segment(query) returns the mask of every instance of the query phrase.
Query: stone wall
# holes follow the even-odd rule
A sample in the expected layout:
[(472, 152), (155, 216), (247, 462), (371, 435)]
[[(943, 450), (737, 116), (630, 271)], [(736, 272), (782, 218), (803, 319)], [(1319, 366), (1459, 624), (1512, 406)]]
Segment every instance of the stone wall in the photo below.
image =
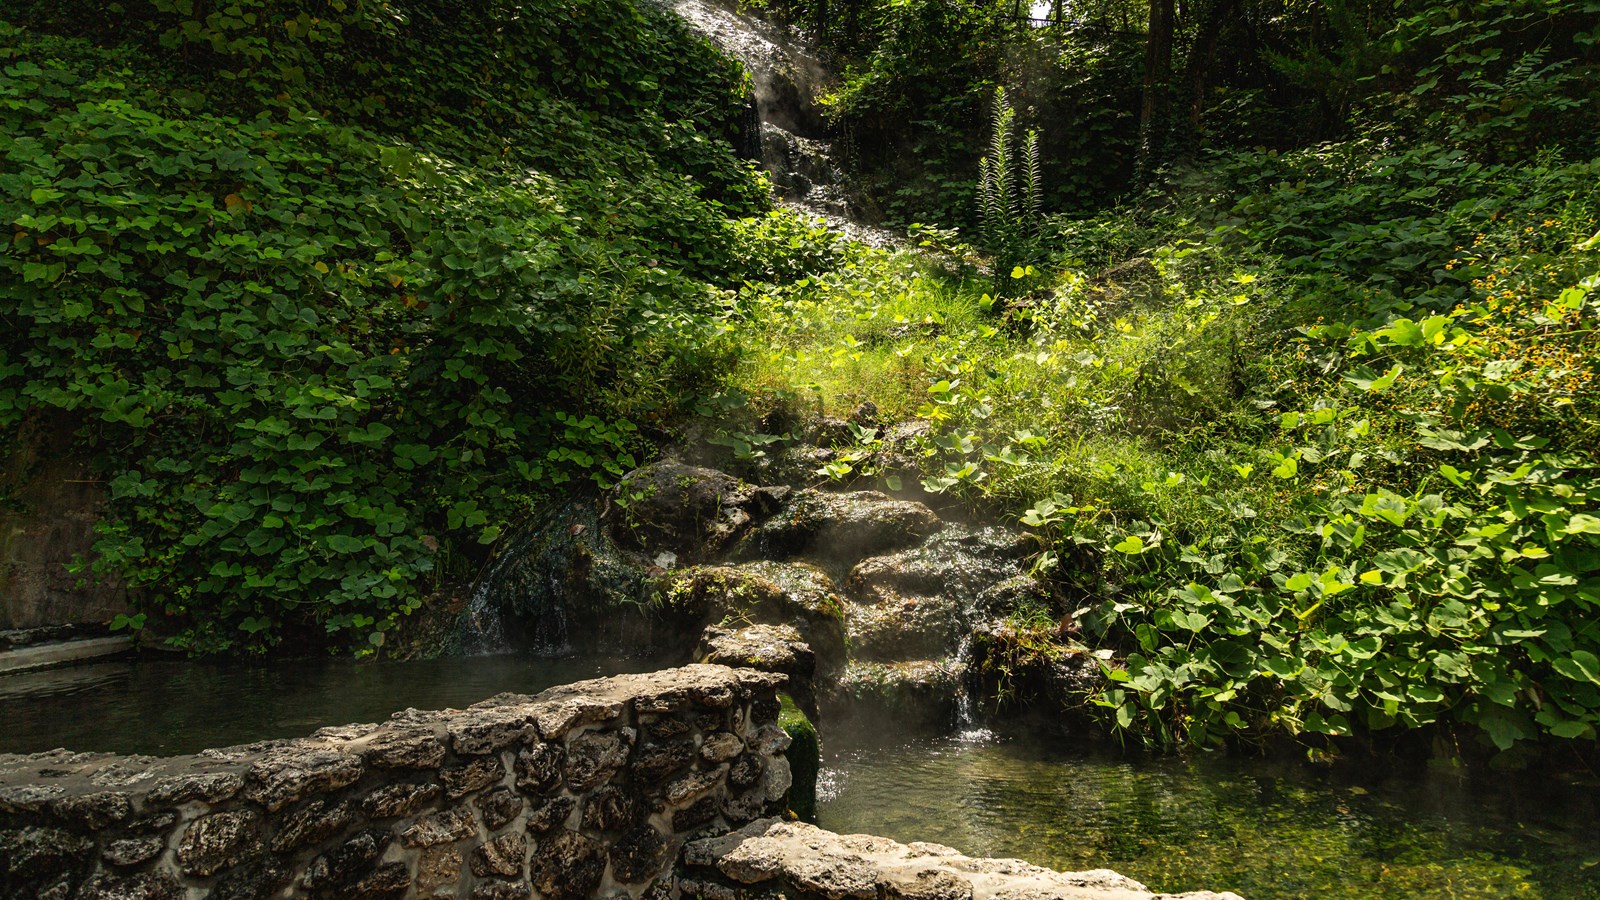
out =
[(685, 841), (719, 834), (782, 811), (790, 779), (775, 692), (784, 676), (711, 664), (649, 674), (621, 676), (552, 689), (534, 697), (502, 695), (463, 711), (401, 712), (384, 724), (325, 728), (307, 739), (265, 742), (167, 759), (54, 752), (0, 758), (0, 897), (17, 900), (316, 897), (335, 898), (632, 898), (669, 893), (668, 875)]

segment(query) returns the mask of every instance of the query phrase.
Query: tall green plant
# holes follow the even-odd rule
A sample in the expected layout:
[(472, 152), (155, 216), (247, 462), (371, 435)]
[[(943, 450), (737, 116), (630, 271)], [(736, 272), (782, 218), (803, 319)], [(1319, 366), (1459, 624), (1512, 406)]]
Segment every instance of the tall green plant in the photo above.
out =
[(1041, 211), (1041, 172), (1038, 131), (1030, 129), (1026, 134), (1019, 154), (1014, 142), (1016, 112), (1007, 99), (1005, 88), (996, 89), (989, 153), (980, 159), (977, 198), (980, 215), (980, 249), (993, 258), (996, 292), (1001, 292), (1012, 283), (1011, 274), (1015, 268), (1026, 265), (1037, 252)]

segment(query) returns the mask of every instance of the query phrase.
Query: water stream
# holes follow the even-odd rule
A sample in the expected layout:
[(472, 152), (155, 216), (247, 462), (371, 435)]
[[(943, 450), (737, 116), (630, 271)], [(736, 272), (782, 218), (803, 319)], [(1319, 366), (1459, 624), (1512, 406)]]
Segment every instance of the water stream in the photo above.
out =
[[(1600, 782), (1527, 772), (1474, 781), (1420, 767), (1379, 766), (1311, 767), (1291, 757), (1267, 760), (1201, 753), (1188, 758), (1130, 755), (1044, 731), (1002, 722), (920, 730), (909, 724), (874, 716), (825, 721), (820, 824), (829, 829), (948, 844), (968, 854), (1012, 856), (1067, 869), (1110, 867), (1164, 890), (1230, 887), (1251, 899), (1600, 897)], [(300, 736), (322, 726), (383, 719), (404, 708), (463, 707), (503, 691), (532, 692), (557, 683), (658, 666), (646, 659), (501, 655), (419, 662), (367, 663), (336, 659), (225, 666), (162, 658), (131, 659), (0, 678), (0, 753), (56, 748), (168, 755), (269, 738)]]

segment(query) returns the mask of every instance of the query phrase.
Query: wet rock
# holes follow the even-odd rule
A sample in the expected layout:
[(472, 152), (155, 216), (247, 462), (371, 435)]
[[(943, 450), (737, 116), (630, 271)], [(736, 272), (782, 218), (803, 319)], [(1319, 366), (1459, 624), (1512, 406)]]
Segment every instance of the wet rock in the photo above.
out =
[(518, 790), (535, 795), (549, 792), (560, 784), (565, 761), (565, 751), (555, 744), (541, 743), (519, 751), (514, 763), (515, 781)]
[(735, 667), (748, 667), (784, 675), (788, 678), (785, 688), (807, 714), (815, 716), (816, 655), (797, 630), (789, 625), (757, 625), (735, 629), (712, 625), (705, 630), (695, 655), (698, 661)]
[(130, 867), (139, 865), (153, 859), (161, 853), (165, 846), (163, 841), (156, 837), (136, 837), (116, 840), (107, 844), (102, 851), (101, 858), (108, 865), (116, 867)]
[(848, 666), (824, 703), (833, 716), (872, 715), (886, 713), (909, 720), (929, 722), (948, 721), (953, 712), (964, 672), (963, 667), (953, 660), (912, 660), (892, 663), (854, 662)]
[(473, 852), (470, 869), (477, 877), (500, 876), (512, 878), (521, 876), (528, 849), (526, 837), (519, 833), (509, 833), (489, 841)]
[(766, 482), (797, 486), (813, 484), (817, 481), (817, 473), (838, 457), (836, 450), (807, 443), (799, 443), (772, 451), (754, 464), (760, 479)]
[(546, 900), (587, 900), (599, 886), (605, 871), (607, 859), (604, 847), (591, 839), (571, 831), (563, 831), (542, 843), (531, 864), (531, 882)]
[(722, 472), (666, 460), (631, 472), (609, 493), (603, 519), (609, 533), (620, 547), (639, 550), (662, 565), (707, 559), (742, 535), (755, 520), (777, 507), (772, 491), (763, 491)]
[(175, 805), (195, 801), (217, 803), (230, 798), (239, 792), (244, 786), (244, 779), (236, 773), (223, 772), (219, 773), (197, 773), (167, 777), (157, 781), (148, 795), (148, 803), (158, 805)]
[(511, 790), (501, 787), (488, 792), (478, 797), (474, 802), (480, 812), (485, 827), (491, 831), (497, 831), (509, 823), (518, 816), (526, 805), (524, 800)]
[(1084, 728), (1095, 728), (1086, 699), (1102, 685), (1104, 678), (1100, 663), (1088, 649), (1062, 636), (1059, 629), (1026, 628), (1010, 622), (998, 622), (978, 628), (973, 634), (970, 657), (971, 683), (985, 696), (1003, 697), (1006, 706), (1031, 706), (1084, 720)]
[(412, 815), (437, 799), (441, 793), (440, 785), (429, 783), (401, 783), (388, 785), (375, 790), (362, 801), (362, 809), (369, 817), (378, 819), (395, 818)]
[(424, 732), (383, 734), (367, 747), (362, 755), (369, 765), (384, 769), (435, 769), (445, 760), (446, 748), (433, 734)]
[(463, 809), (448, 809), (425, 817), (400, 833), (400, 841), (407, 847), (429, 847), (467, 839), (477, 834), (476, 823), (470, 811)]
[(669, 614), (705, 626), (728, 620), (792, 627), (814, 652), (815, 667), (829, 672), (843, 664), (845, 654), (844, 601), (835, 591), (831, 579), (818, 568), (801, 563), (759, 561), (733, 566), (699, 566), (673, 573), (657, 581), (656, 590)]
[(919, 502), (896, 500), (878, 491), (831, 492), (810, 489), (797, 492), (783, 509), (745, 539), (737, 550), (737, 557), (744, 560), (789, 558), (801, 555), (844, 573), (862, 559), (915, 545), (939, 529), (940, 521), (933, 511)]
[(574, 791), (587, 790), (608, 780), (627, 760), (632, 734), (631, 728), (612, 732), (591, 732), (582, 735), (569, 742), (564, 770), (565, 777), (569, 788)]
[(465, 765), (442, 769), (439, 774), (440, 780), (444, 783), (446, 795), (452, 799), (461, 797), (500, 781), (504, 774), (504, 767), (499, 756), (476, 759)]
[(610, 852), (611, 869), (614, 879), (623, 884), (643, 884), (665, 871), (672, 850), (665, 837), (647, 823), (629, 831), (614, 843)]
[(853, 661), (884, 662), (937, 658), (954, 654), (966, 629), (966, 617), (959, 598), (948, 595), (918, 597), (891, 597), (872, 605), (850, 604), (846, 621)]
[(1018, 576), (1030, 549), (1019, 533), (996, 527), (977, 528), (950, 523), (916, 547), (891, 554), (874, 556), (862, 560), (852, 568), (846, 583), (852, 595), (868, 602), (901, 597), (953, 593), (972, 598), (993, 585)]
[(335, 803), (319, 798), (313, 800), (283, 820), (271, 842), (271, 850), (279, 853), (292, 851), (312, 844), (321, 843), (335, 836), (355, 822), (356, 815), (349, 802), (343, 801)]
[(210, 814), (197, 819), (189, 825), (177, 847), (176, 856), (180, 868), (186, 875), (209, 876), (241, 863), (261, 850), (260, 832), (262, 823), (261, 816), (252, 810), (237, 810)]
[[(920, 545), (904, 551), (864, 559), (852, 569), (846, 583), (850, 600), (846, 617), (852, 656), (855, 661), (884, 662), (938, 658), (952, 655), (980, 617), (1003, 617), (1015, 611), (1026, 595), (1018, 593), (1025, 583), (1038, 584), (1020, 574), (1026, 550), (1018, 534), (1003, 529), (948, 525)], [(1011, 584), (1011, 593), (989, 593), (998, 584)]]
[(275, 812), (312, 794), (323, 793), (347, 786), (361, 777), (364, 769), (360, 758), (352, 754), (333, 750), (315, 750), (298, 747), (271, 752), (251, 766), (243, 795)]

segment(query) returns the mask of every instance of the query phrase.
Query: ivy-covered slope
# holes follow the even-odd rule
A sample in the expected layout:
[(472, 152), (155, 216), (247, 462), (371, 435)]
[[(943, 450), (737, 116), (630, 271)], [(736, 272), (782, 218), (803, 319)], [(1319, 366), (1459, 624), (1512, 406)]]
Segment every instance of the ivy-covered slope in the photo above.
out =
[(643, 445), (640, 424), (671, 410), (715, 364), (707, 348), (716, 283), (736, 279), (729, 215), (764, 209), (765, 185), (729, 148), (746, 90), (739, 68), (654, 8), (623, 2), (436, 3), (247, 0), (224, 8), (163, 0), (99, 10), (82, 3), (9, 5), (0, 27), (0, 216), (9, 227), (0, 257), (0, 433), (15, 434), (25, 418), (64, 409), (76, 416), (112, 491), (95, 566), (128, 582), (143, 611), (131, 621), (193, 651), (262, 650), (285, 640), (369, 649), (452, 576), (468, 573), (506, 522), (549, 486), (619, 471)]

